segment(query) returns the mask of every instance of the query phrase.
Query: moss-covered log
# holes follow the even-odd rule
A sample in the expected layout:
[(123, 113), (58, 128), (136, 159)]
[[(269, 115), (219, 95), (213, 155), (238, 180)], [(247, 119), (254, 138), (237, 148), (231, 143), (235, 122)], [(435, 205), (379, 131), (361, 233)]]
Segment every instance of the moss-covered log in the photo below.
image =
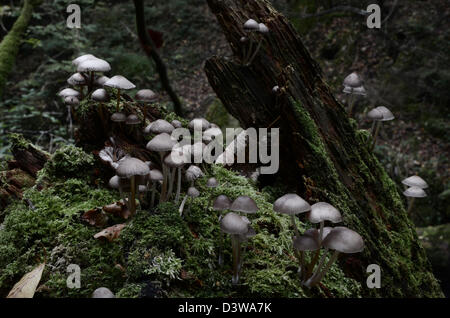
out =
[(3, 39), (0, 44), (0, 97), (3, 96), (3, 92), (6, 82), (11, 71), (14, 65), (15, 61), (22, 39), (23, 34), (27, 27), (31, 18), (34, 6), (39, 2), (35, 0), (25, 0), (21, 13), (17, 20), (15, 22), (12, 28), (8, 33)]
[[(376, 158), (366, 146), (369, 137), (367, 131), (358, 131), (353, 120), (347, 117), (344, 107), (338, 102), (321, 76), (321, 71), (309, 54), (296, 31), (286, 18), (275, 10), (267, 0), (208, 0), (208, 4), (221, 25), (235, 57), (231, 59), (213, 57), (206, 62), (205, 71), (213, 88), (229, 112), (238, 119), (243, 127), (280, 127), (280, 152), (281, 168), (279, 172), (285, 182), (295, 187), (296, 191), (311, 202), (326, 201), (341, 209), (344, 219), (344, 224), (362, 235), (366, 244), (365, 252), (339, 260), (340, 264), (347, 275), (361, 282), (364, 296), (403, 297), (442, 297), (439, 285), (433, 275), (426, 255), (417, 238), (413, 225), (408, 218), (396, 187)], [(240, 60), (248, 46), (240, 42), (241, 37), (247, 36), (257, 42), (256, 34), (246, 34), (243, 29), (244, 22), (250, 17), (267, 25), (271, 31), (264, 37), (261, 49), (250, 66), (243, 66)], [(369, 290), (365, 285), (367, 264), (379, 264), (382, 272), (382, 288)], [(278, 93), (272, 94), (272, 87), (280, 86)]]

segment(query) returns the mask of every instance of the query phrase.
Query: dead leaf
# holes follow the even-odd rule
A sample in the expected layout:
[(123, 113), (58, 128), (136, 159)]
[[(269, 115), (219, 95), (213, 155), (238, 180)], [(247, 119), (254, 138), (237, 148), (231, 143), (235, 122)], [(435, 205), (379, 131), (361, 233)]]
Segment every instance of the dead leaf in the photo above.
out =
[(106, 215), (105, 216), (100, 208), (95, 208), (88, 211), (84, 212), (82, 216), (81, 217), (82, 220), (88, 223), (93, 226), (102, 227), (106, 224), (108, 219)]
[(111, 242), (119, 237), (121, 230), (127, 225), (123, 224), (116, 224), (116, 225), (109, 227), (94, 235), (94, 238), (97, 239), (106, 239), (110, 242)]
[(7, 297), (8, 298), (33, 298), (34, 294), (39, 283), (41, 279), (43, 271), (45, 267), (45, 262), (36, 267), (30, 272), (24, 275), (19, 282), (14, 285)]

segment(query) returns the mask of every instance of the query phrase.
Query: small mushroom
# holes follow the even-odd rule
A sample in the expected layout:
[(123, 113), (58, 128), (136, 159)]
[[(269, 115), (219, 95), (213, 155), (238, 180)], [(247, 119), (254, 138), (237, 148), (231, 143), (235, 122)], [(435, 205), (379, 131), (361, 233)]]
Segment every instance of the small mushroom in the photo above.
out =
[(89, 59), (96, 59), (98, 58), (91, 54), (85, 54), (78, 57), (73, 60), (72, 59), (72, 64), (76, 66), (77, 66), (82, 62)]
[(163, 175), (160, 170), (155, 169), (151, 169), (149, 175), (149, 180), (152, 181), (151, 200), (151, 207), (153, 208), (154, 206), (156, 189), (156, 185), (158, 182), (162, 182), (164, 179)]
[(174, 128), (180, 128), (182, 127), (182, 123), (178, 120), (173, 120), (171, 123)]
[(294, 216), (298, 214), (307, 212), (311, 210), (311, 207), (306, 201), (296, 194), (291, 193), (283, 196), (279, 198), (274, 202), (273, 206), (273, 210), (278, 213), (290, 215), (292, 224), (296, 237), (300, 237), (300, 234), (296, 225)]
[(220, 223), (220, 227), (223, 232), (231, 235), (232, 246), (233, 264), (233, 274), (232, 281), (233, 285), (237, 284), (239, 280), (240, 248), (240, 235), (244, 234), (248, 232), (248, 222), (240, 216), (232, 212), (228, 212), (221, 220)]
[(81, 94), (77, 91), (71, 88), (66, 88), (62, 90), (58, 93), (58, 97), (59, 96), (63, 98), (70, 96), (73, 96), (79, 98)]
[(344, 80), (343, 82), (344, 88), (343, 92), (349, 94), (350, 94), (349, 101), (348, 114), (351, 115), (352, 113), (353, 108), (355, 99), (354, 96), (357, 95), (366, 95), (365, 90), (363, 86), (363, 82), (359, 75), (355, 72), (353, 72), (347, 76)]
[(121, 89), (122, 90), (129, 90), (135, 88), (136, 86), (127, 79), (124, 77), (120, 75), (115, 75), (117, 76), (114, 76), (104, 83), (104, 87), (105, 86), (117, 89), (117, 101), (116, 112), (119, 112), (120, 98)]
[(182, 217), (185, 204), (188, 197), (195, 198), (199, 196), (200, 194), (200, 192), (194, 187), (189, 187), (187, 193), (182, 202), (179, 208), (180, 217), (181, 215)]
[(109, 96), (108, 92), (104, 89), (102, 88), (98, 88), (100, 89), (96, 89), (91, 95), (91, 99), (99, 103), (98, 112), (100, 117), (102, 121), (103, 124), (104, 120), (104, 116), (103, 111), (105, 107), (104, 107), (103, 103), (108, 102), (109, 100)]
[(246, 65), (251, 65), (251, 64), (259, 51), (264, 38), (263, 37), (262, 35), (269, 33), (269, 28), (263, 23), (259, 23), (257, 32), (258, 31), (261, 34), (257, 47), (255, 51), (251, 56)]
[(414, 176), (411, 176), (402, 180), (402, 184), (409, 187), (417, 187), (423, 189), (429, 188), (427, 182), (420, 177), (416, 175), (412, 175)]
[(107, 61), (97, 58), (90, 58), (84, 60), (77, 65), (77, 72), (86, 72), (90, 74), (90, 78), (88, 82), (88, 92), (90, 92), (91, 91), (94, 84), (94, 73), (97, 72), (107, 72), (111, 70), (111, 66), (110, 65)]
[(167, 195), (167, 199), (170, 199), (173, 189), (175, 181), (175, 175), (178, 170), (178, 176), (176, 194), (175, 202), (178, 202), (180, 190), (181, 190), (181, 176), (182, 172), (181, 170), (187, 161), (183, 152), (181, 148), (173, 148), (171, 152), (164, 158), (164, 163), (169, 169), (169, 187)]
[(403, 193), (406, 197), (410, 198), (407, 211), (407, 214), (410, 215), (416, 198), (422, 198), (427, 196), (426, 192), (421, 188), (416, 186), (412, 186), (405, 190)]
[(118, 167), (116, 170), (116, 174), (121, 178), (129, 179), (130, 181), (131, 195), (130, 200), (130, 211), (133, 216), (136, 211), (136, 204), (135, 200), (138, 187), (138, 183), (136, 181), (136, 177), (141, 176), (145, 176), (149, 174), (150, 170), (148, 166), (142, 161), (136, 158), (126, 158), (120, 162)]
[[(361, 236), (356, 232), (345, 227), (334, 227), (330, 232), (325, 238), (322, 243), (325, 248), (324, 252), (318, 267), (314, 275), (304, 284), (308, 287), (311, 287), (319, 283), (335, 261), (340, 253), (344, 253), (348, 254), (361, 252), (364, 248), (364, 242)], [(332, 256), (324, 267), (323, 266), (327, 252), (330, 249), (335, 251)]]
[(165, 120), (161, 119), (159, 119), (151, 123), (144, 129), (144, 133), (149, 134), (159, 134), (164, 133), (171, 134), (174, 129), (175, 129), (174, 126)]
[(210, 127), (210, 123), (205, 119), (203, 118), (195, 118), (189, 122), (188, 126), (190, 130), (197, 131), (204, 131)]
[(257, 212), (259, 210), (256, 203), (253, 199), (248, 196), (243, 195), (245, 196), (240, 196), (233, 201), (229, 209), (236, 212), (241, 212), (249, 214), (253, 214)]
[(126, 119), (125, 124), (128, 125), (139, 125), (140, 123), (140, 121), (137, 115), (133, 114), (130, 114)]
[(126, 121), (127, 117), (124, 113), (118, 112), (116, 112), (112, 114), (110, 118), (112, 120), (110, 121), (121, 123)]
[[(215, 210), (221, 212), (229, 209), (232, 203), (232, 201), (225, 195), (220, 195), (214, 200), (213, 205), (213, 210)], [(219, 233), (219, 258), (218, 262), (220, 266), (223, 264), (223, 255), (222, 251), (223, 247), (223, 234), (221, 230)], [(222, 214), (220, 214), (219, 217), (219, 222), (220, 222), (222, 218)]]
[(317, 251), (320, 249), (319, 236), (319, 231), (316, 229), (307, 229), (303, 235), (299, 237), (295, 236), (293, 238), (293, 244), (294, 250), (299, 261), (299, 275), (306, 277), (304, 269), (305, 265), (305, 261), (304, 256), (305, 256), (305, 252), (310, 251)]
[(198, 166), (192, 165), (190, 166), (189, 166), (185, 173), (186, 180), (189, 182), (191, 182), (191, 186), (193, 186), (194, 183), (196, 179), (197, 179), (204, 176), (203, 172), (202, 171)]
[(92, 295), (92, 298), (115, 298), (115, 296), (113, 292), (109, 289), (105, 287), (100, 287), (95, 290)]
[(381, 125), (382, 122), (387, 121), (393, 120), (395, 118), (391, 111), (387, 108), (384, 106), (381, 106), (374, 108), (381, 113), (383, 117), (382, 118), (377, 120), (377, 123), (374, 135), (373, 136), (373, 142), (371, 148), (371, 150), (373, 150), (375, 146), (377, 138)]

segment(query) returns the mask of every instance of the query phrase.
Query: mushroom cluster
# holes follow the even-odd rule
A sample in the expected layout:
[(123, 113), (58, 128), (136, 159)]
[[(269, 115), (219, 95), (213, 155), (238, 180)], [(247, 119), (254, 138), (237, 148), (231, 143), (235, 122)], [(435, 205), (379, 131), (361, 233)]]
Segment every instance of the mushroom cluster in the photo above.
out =
[[(244, 46), (242, 60), (242, 65), (249, 66), (253, 61), (260, 49), (265, 35), (269, 32), (269, 28), (263, 23), (259, 23), (253, 19), (249, 19), (244, 23), (243, 27), (245, 35), (240, 38), (240, 43)], [(256, 48), (254, 47), (256, 44)]]
[(381, 125), (382, 122), (386, 121), (390, 121), (394, 119), (395, 119), (395, 117), (392, 113), (387, 107), (383, 106), (379, 106), (369, 111), (366, 116), (369, 120), (373, 121), (371, 132), (372, 132), (373, 139), (371, 147), (372, 151), (375, 146), (377, 138)]
[(402, 180), (402, 184), (404, 184), (407, 188), (403, 193), (409, 200), (407, 212), (408, 215), (411, 215), (412, 209), (416, 198), (422, 198), (427, 196), (426, 192), (423, 190), (429, 187), (428, 186), (427, 182), (420, 177), (416, 175), (414, 175), (409, 177)]
[[(345, 227), (325, 227), (325, 222), (329, 222), (334, 224), (342, 222), (342, 216), (338, 209), (326, 202), (319, 202), (311, 205), (295, 193), (289, 193), (277, 199), (273, 205), (273, 210), (278, 213), (289, 215), (291, 220), (294, 232), (293, 241), (293, 245), (294, 253), (299, 262), (299, 268), (298, 273), (302, 282), (305, 286), (310, 287), (317, 285), (326, 274), (340, 253), (353, 253), (362, 252), (364, 245), (363, 240), (359, 234)], [(300, 234), (295, 221), (296, 215), (306, 213), (308, 221), (313, 224), (319, 224), (319, 229), (311, 228)], [(308, 252), (315, 252), (308, 265), (306, 264), (305, 255)], [(328, 250), (334, 250), (333, 254), (326, 263)], [(323, 246), (324, 250), (320, 258), (320, 251)]]
[[(104, 129), (107, 123), (106, 118), (109, 117), (112, 122), (120, 124), (124, 123), (129, 126), (133, 127), (141, 123), (141, 119), (134, 113), (127, 114), (124, 110), (127, 102), (122, 97), (122, 91), (134, 89), (136, 86), (122, 75), (116, 75), (110, 78), (102, 74), (110, 71), (112, 66), (106, 61), (98, 58), (91, 54), (86, 54), (76, 58), (71, 63), (76, 66), (76, 72), (68, 78), (67, 83), (74, 88), (64, 88), (57, 95), (63, 98), (64, 102), (68, 107), (70, 117), (74, 113), (73, 110), (84, 100), (89, 100), (93, 101)], [(157, 100), (158, 95), (149, 89), (143, 89), (138, 91), (135, 95), (134, 101), (139, 105), (143, 116), (143, 124), (147, 118), (145, 108)], [(108, 106), (112, 96), (115, 96), (115, 111), (110, 114)]]

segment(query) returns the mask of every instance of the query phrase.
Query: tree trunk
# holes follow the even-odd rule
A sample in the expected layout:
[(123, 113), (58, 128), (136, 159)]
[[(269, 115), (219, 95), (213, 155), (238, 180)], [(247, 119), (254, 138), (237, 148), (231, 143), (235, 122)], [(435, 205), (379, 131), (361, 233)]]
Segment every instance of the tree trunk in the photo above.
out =
[[(206, 62), (205, 71), (214, 90), (229, 112), (238, 119), (244, 128), (280, 127), (280, 167), (279, 176), (310, 202), (325, 201), (334, 205), (343, 213), (344, 225), (360, 233), (366, 242), (364, 252), (341, 258), (340, 264), (348, 276), (360, 281), (363, 294), (369, 296), (402, 297), (430, 297), (443, 296), (440, 288), (432, 273), (425, 253), (419, 242), (413, 225), (408, 218), (401, 198), (394, 183), (367, 146), (369, 137), (365, 131), (358, 131), (354, 121), (349, 119), (344, 108), (336, 99), (322, 77), (320, 68), (310, 56), (296, 31), (286, 18), (275, 10), (267, 0), (208, 0), (208, 4), (221, 25), (235, 57), (231, 59), (213, 57)], [(239, 57), (244, 55), (244, 46), (239, 40), (244, 36), (253, 38), (256, 46), (256, 33), (246, 34), (243, 30), (243, 25), (249, 17), (267, 25), (270, 30), (264, 37), (261, 49), (250, 66), (243, 67)], [(370, 264), (380, 265), (382, 288), (369, 290), (366, 285), (366, 267)], [(280, 88), (276, 94), (272, 93), (272, 88), (278, 84)]]
[(17, 54), (19, 50), (19, 47), (22, 41), (22, 36), (26, 29), (30, 21), (34, 6), (37, 1), (29, 0), (25, 0), (21, 13), (17, 20), (15, 22), (12, 28), (8, 33), (3, 39), (0, 44), (0, 97), (2, 97), (4, 88), (9, 75), (14, 65)]

